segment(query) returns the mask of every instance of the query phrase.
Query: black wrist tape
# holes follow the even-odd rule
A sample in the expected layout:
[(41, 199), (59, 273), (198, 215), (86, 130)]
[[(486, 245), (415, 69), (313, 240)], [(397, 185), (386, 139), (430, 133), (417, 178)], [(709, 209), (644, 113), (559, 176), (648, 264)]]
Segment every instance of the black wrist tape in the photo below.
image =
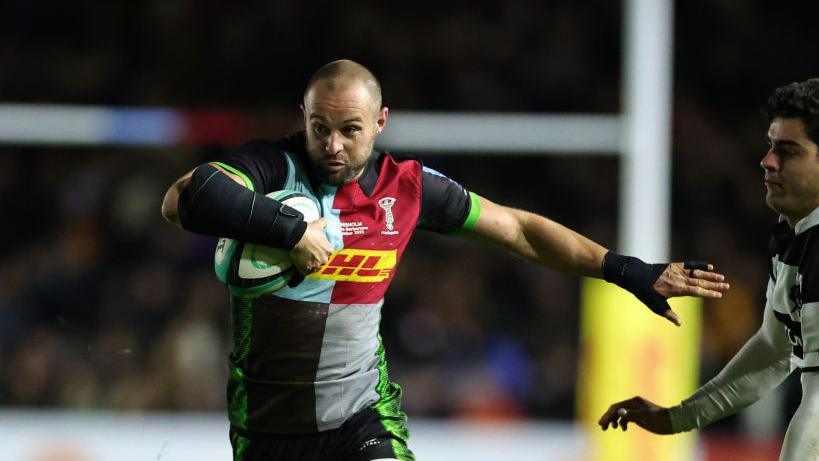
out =
[(668, 265), (664, 264), (648, 264), (636, 257), (626, 256), (609, 251), (604, 257), (602, 265), (602, 270), (605, 281), (615, 284), (635, 295), (639, 300), (656, 313), (661, 314), (670, 308), (665, 298), (657, 293), (653, 288), (654, 284)]
[(303, 215), (295, 209), (240, 185), (212, 165), (205, 164), (196, 168), (187, 187), (180, 195), (178, 206), (180, 219), (183, 228), (196, 233), (229, 238), (290, 250), (296, 245), (303, 235), (307, 225), (303, 220)]

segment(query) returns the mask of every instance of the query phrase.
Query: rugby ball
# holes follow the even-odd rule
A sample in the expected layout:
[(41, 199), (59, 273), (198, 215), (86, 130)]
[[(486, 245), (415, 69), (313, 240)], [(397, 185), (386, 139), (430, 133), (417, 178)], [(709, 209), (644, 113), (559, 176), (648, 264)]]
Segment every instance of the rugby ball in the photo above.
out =
[[(274, 292), (284, 287), (296, 271), (290, 259), (288, 250), (251, 243), (247, 243), (229, 238), (220, 238), (215, 251), (214, 266), (217, 278), (228, 287), (233, 296), (255, 297)], [(301, 212), (306, 222), (311, 222), (320, 218), (320, 211), (315, 201), (302, 193), (290, 190), (280, 190), (265, 195)]]

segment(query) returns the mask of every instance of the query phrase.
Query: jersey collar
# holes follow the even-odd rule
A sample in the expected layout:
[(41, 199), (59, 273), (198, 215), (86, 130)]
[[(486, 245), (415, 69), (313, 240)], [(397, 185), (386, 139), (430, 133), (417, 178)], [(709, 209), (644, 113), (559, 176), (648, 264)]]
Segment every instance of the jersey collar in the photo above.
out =
[(794, 228), (795, 233), (799, 234), (816, 225), (819, 224), (819, 207), (817, 207), (808, 215), (797, 222)]
[(382, 153), (374, 150), (369, 160), (365, 166), (362, 174), (357, 180), (360, 188), (368, 198), (371, 196), (375, 188), (379, 176), (378, 165), (380, 165), (381, 158), (383, 155)]

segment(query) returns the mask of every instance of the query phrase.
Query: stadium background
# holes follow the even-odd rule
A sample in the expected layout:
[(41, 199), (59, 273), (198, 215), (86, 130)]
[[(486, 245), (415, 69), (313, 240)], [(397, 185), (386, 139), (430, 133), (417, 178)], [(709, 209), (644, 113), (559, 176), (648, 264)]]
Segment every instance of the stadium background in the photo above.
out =
[[(396, 110), (609, 113), (620, 112), (622, 4), (610, 1), (415, 2), (397, 5), (380, 2), (221, 2), (217, 1), (55, 2), (6, 2), (0, 10), (0, 102), (176, 107), (189, 112), (197, 127), (175, 148), (146, 148), (1, 145), (0, 196), (4, 218), (0, 236), (0, 380), (1, 419), (14, 426), (18, 410), (123, 411), (141, 413), (223, 412), (227, 323), (225, 294), (212, 274), (213, 239), (188, 235), (163, 223), (158, 212), (162, 194), (171, 181), (199, 162), (216, 158), (250, 136), (277, 136), (300, 126), (298, 106), (304, 83), (319, 65), (344, 56), (369, 65), (382, 81), (385, 104)], [(819, 29), (798, 3), (694, 1), (678, 2), (675, 11), (672, 230), (672, 256), (708, 259), (731, 278), (732, 291), (724, 300), (706, 303), (703, 327), (701, 376), (712, 377), (758, 326), (767, 274), (764, 251), (775, 216), (765, 207), (758, 163), (765, 149), (766, 124), (757, 110), (774, 86), (818, 75)], [(466, 421), (546, 421), (562, 434), (574, 419), (578, 347), (578, 282), (463, 242), (418, 233), (387, 298), (382, 326), (392, 376), (405, 387), (404, 407), (413, 419), (457, 425)], [(617, 159), (602, 156), (426, 155), (421, 158), (481, 195), (557, 219), (610, 247), (617, 243)], [(759, 459), (774, 459), (784, 427), (799, 399), (798, 381), (790, 379), (772, 402), (704, 430), (703, 457), (752, 447)]]

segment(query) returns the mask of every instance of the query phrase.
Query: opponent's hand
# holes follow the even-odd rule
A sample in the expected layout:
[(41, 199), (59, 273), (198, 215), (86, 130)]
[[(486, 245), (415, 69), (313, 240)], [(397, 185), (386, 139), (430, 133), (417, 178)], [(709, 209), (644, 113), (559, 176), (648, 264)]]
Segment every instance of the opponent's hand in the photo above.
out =
[(605, 432), (610, 424), (616, 429), (619, 425), (623, 431), (626, 431), (629, 422), (633, 422), (651, 432), (658, 434), (671, 434), (672, 430), (671, 419), (669, 410), (639, 396), (611, 405), (607, 411), (603, 414), (598, 423)]
[(299, 241), (290, 252), (291, 259), (298, 272), (303, 275), (308, 275), (314, 272), (327, 263), (332, 250), (332, 246), (326, 236), (324, 230), (326, 226), (326, 221), (323, 217), (317, 220), (307, 224), (307, 228)]

